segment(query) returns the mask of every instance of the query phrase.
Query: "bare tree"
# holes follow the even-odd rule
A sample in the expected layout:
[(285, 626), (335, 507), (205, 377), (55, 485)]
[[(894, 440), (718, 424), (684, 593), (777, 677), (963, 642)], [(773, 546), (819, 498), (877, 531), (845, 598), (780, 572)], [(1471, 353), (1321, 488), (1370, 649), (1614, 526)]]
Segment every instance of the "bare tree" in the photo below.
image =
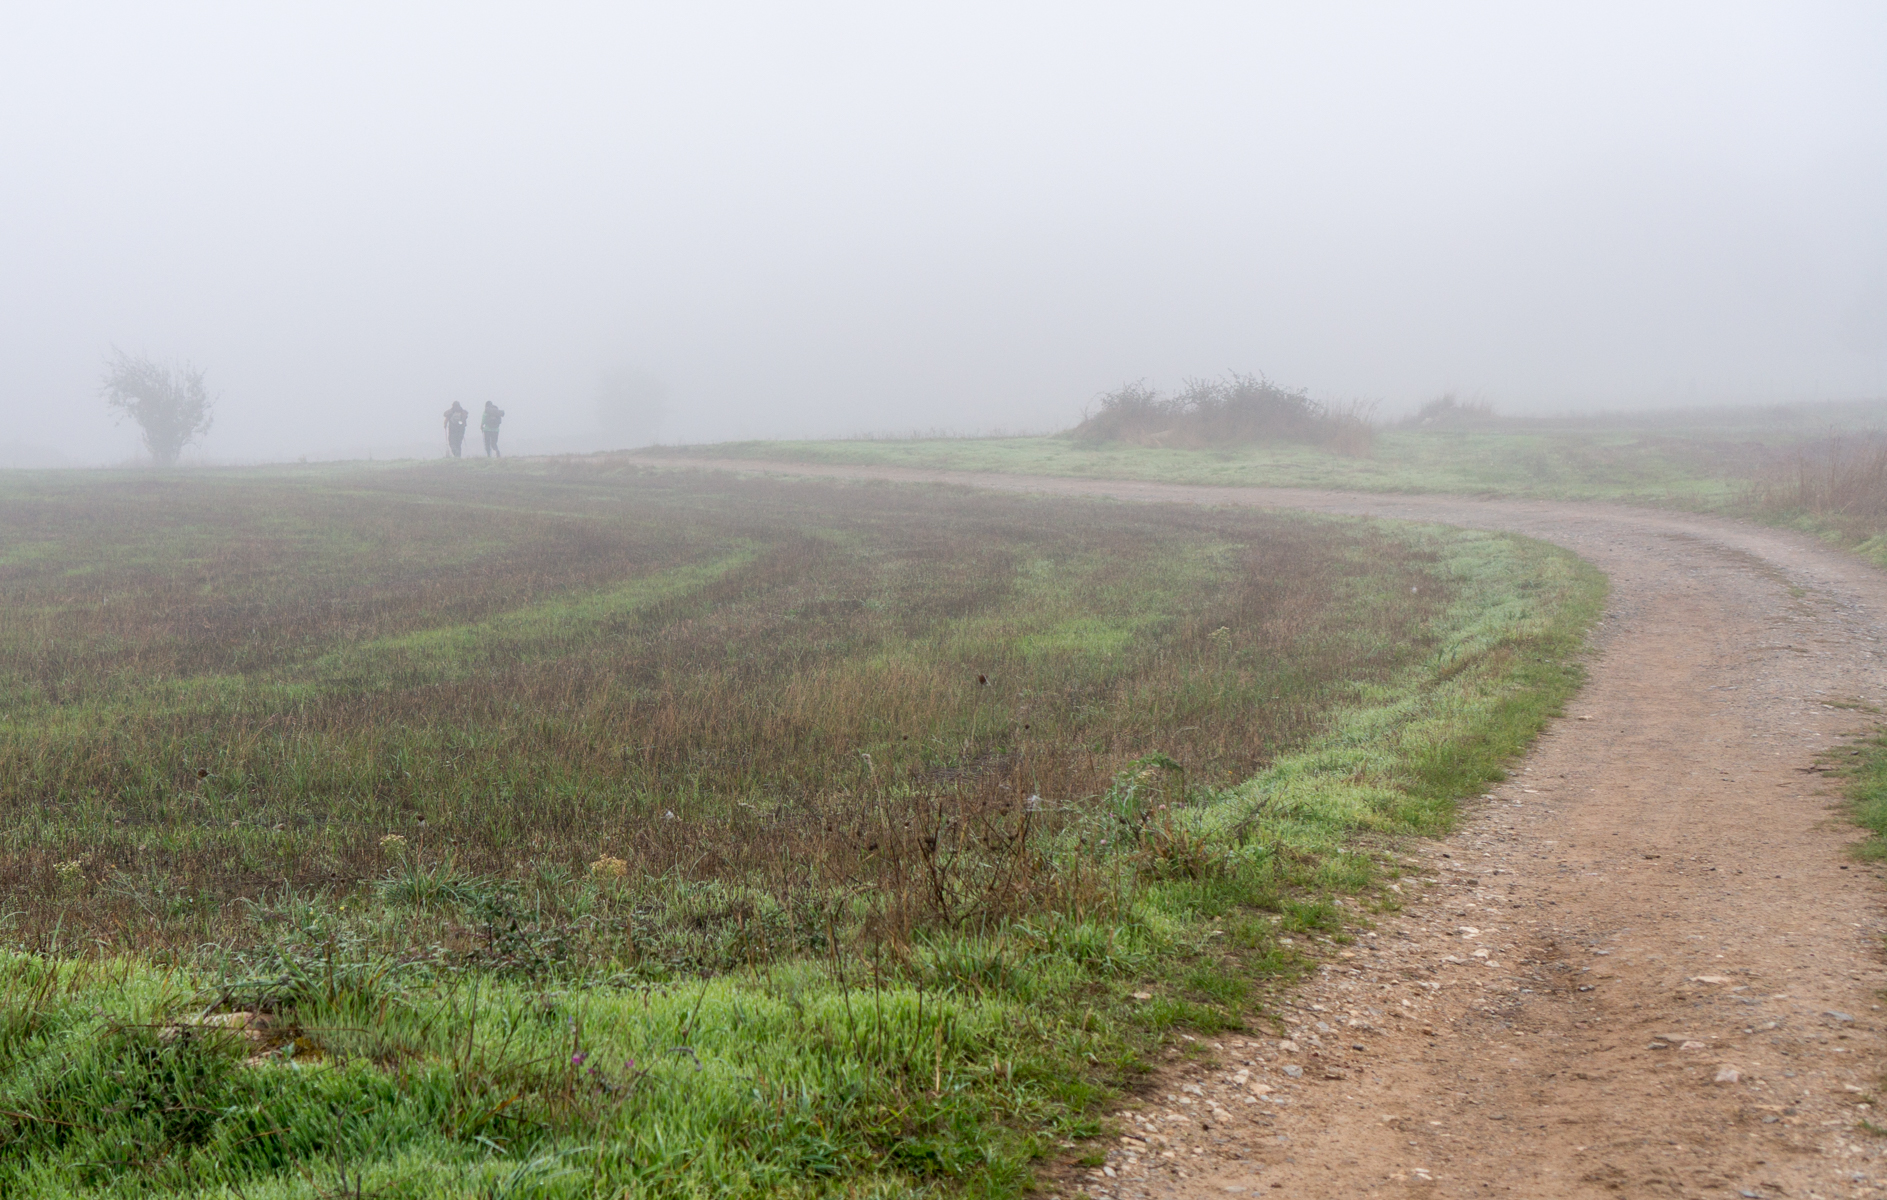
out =
[(183, 448), (211, 428), (213, 403), (204, 386), (204, 370), (187, 363), (161, 364), (142, 356), (132, 356), (118, 349), (108, 361), (101, 392), (108, 406), (139, 424), (145, 446), (159, 466), (173, 466)]

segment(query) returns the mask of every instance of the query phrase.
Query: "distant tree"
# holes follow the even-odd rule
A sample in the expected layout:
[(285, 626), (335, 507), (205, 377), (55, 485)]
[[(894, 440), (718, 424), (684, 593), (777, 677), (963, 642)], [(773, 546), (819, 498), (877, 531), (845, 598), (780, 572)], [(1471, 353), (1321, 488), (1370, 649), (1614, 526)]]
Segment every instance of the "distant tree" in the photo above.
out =
[(141, 428), (144, 444), (158, 466), (173, 466), (183, 448), (211, 429), (213, 401), (204, 387), (204, 370), (188, 363), (162, 365), (148, 358), (116, 351), (107, 364), (101, 392), (108, 406), (118, 412), (120, 420), (130, 418)]

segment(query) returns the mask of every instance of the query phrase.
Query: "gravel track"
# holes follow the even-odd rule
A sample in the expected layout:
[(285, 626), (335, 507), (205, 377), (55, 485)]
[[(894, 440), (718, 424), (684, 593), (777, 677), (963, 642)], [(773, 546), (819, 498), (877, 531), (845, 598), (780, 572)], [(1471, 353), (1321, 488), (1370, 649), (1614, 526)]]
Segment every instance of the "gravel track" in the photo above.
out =
[(1859, 833), (1834, 811), (1834, 790), (1819, 771), (1825, 755), (1876, 722), (1861, 706), (1887, 706), (1887, 574), (1800, 535), (1713, 518), (1600, 504), (1179, 485), (662, 457), (661, 464), (838, 478), (927, 482), (1138, 501), (1262, 506), (1377, 516), (1523, 533), (1570, 548), (1608, 573), (1613, 589), (1585, 688), (1504, 784), (1466, 808), (1455, 835), (1409, 844), (1404, 906), (1346, 949), (1320, 945), (1325, 965), (1275, 1004), (1279, 1028), (1210, 1042), (1205, 1062), (1175, 1054), (1148, 1095), (1117, 1114), (1124, 1133), (1102, 1168), (1063, 1172), (1055, 1190), (1113, 1199), (1210, 1196), (1835, 1197), (1887, 1195), (1887, 1118), (1876, 1099), (1883, 1075), (1884, 895), (1878, 871), (1846, 855)]

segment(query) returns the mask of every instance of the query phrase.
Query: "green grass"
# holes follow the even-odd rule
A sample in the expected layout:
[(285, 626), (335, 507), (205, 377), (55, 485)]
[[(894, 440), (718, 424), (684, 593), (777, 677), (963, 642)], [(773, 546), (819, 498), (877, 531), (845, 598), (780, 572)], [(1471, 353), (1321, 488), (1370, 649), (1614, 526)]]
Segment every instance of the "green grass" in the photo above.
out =
[[(123, 960), (54, 965), (38, 957), (0, 958), (10, 1024), (0, 1045), (4, 1187), (9, 1195), (177, 1195), (314, 1196), (338, 1192), (395, 1195), (681, 1195), (904, 1194), (915, 1180), (958, 1181), (976, 1191), (1013, 1192), (1023, 1183), (1029, 1158), (1093, 1127), (1067, 1115), (1092, 1093), (1058, 1076), (1065, 1052), (1121, 1054), (1121, 1038), (1082, 1029), (1064, 1013), (1046, 1019), (1013, 992), (937, 990), (865, 977), (842, 989), (818, 963), (794, 964), (755, 978), (722, 977), (668, 988), (546, 988), (472, 978), (427, 988), (372, 985), (347, 975), (294, 1006), (294, 1028), (267, 1040), (173, 1021), (195, 980)], [(1052, 966), (1026, 973), (1036, 988), (1060, 983)]]
[(1860, 860), (1872, 862), (1887, 861), (1887, 729), (1878, 729), (1861, 741), (1826, 753), (1823, 766), (1840, 776), (1850, 818), (1873, 836), (1853, 847), (1853, 852)]
[[(1388, 522), (1044, 500), (930, 489), (773, 483), (693, 473), (477, 467), (215, 473), (169, 477), (19, 476), (4, 482), (5, 671), (0, 736), (9, 950), (0, 960), (0, 1195), (403, 1196), (1020, 1195), (1035, 1163), (1099, 1133), (1102, 1111), (1173, 1031), (1238, 1030), (1345, 925), (1333, 896), (1372, 885), (1383, 838), (1446, 829), (1457, 799), (1491, 781), (1578, 685), (1581, 637), (1603, 601), (1604, 579), (1569, 554), (1527, 539)], [(253, 1034), (213, 1023), (261, 1013)]]

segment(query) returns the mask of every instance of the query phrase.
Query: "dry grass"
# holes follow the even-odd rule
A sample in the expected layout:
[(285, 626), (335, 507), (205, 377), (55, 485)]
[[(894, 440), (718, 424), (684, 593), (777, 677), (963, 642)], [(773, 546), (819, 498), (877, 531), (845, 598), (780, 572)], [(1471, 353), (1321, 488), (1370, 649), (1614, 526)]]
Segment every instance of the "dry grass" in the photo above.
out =
[(1752, 487), (1752, 504), (1772, 515), (1803, 514), (1821, 518), (1852, 540), (1862, 541), (1879, 535), (1887, 524), (1887, 433), (1852, 433), (1832, 436), (1801, 444), (1778, 456)]

